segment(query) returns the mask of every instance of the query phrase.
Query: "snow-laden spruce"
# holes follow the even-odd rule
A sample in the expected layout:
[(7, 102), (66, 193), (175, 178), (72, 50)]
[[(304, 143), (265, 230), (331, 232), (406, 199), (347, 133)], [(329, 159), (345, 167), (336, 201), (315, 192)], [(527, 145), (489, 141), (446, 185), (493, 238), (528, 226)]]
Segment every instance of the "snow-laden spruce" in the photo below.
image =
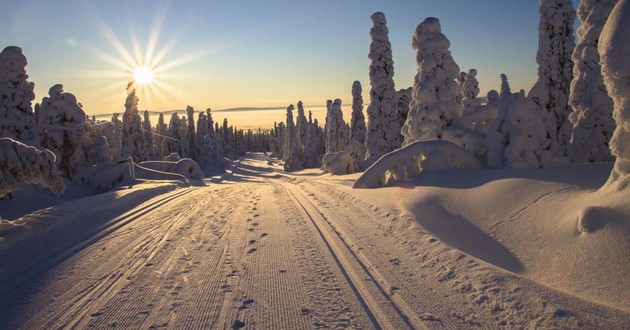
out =
[(419, 69), (414, 80), (412, 98), (407, 119), (401, 133), (405, 136), (404, 146), (420, 140), (441, 138), (443, 130), (459, 117), (458, 94), (458, 85), (455, 79), (459, 76), (460, 71), (453, 59), (449, 50), (450, 42), (442, 33), (439, 19), (430, 16), (418, 25), (412, 39), (412, 48), (417, 51), (416, 60)]
[(111, 153), (112, 159), (114, 161), (118, 161), (122, 159), (122, 134), (123, 126), (122, 122), (119, 118), (119, 114), (115, 112), (112, 116), (111, 122), (113, 125), (113, 130), (109, 145)]
[(352, 103), (352, 110), (350, 124), (350, 128), (351, 126), (349, 141), (357, 141), (363, 144), (365, 140), (366, 136), (366, 131), (365, 118), (363, 112), (363, 104), (362, 89), (361, 85), (359, 81), (354, 81), (352, 87), (351, 93), (353, 98)]
[(35, 184), (43, 186), (51, 190), (59, 196), (64, 190), (65, 186), (55, 163), (55, 157), (53, 153), (47, 150), (40, 150), (35, 147), (26, 145), (13, 139), (7, 137), (5, 138), (0, 138), (0, 198), (11, 192), (17, 190), (20, 184)]
[(303, 162), (302, 158), (303, 154), (302, 148), (297, 139), (297, 133), (296, 128), (294, 123), (293, 114), (294, 107), (291, 103), (287, 109), (286, 119), (287, 123), (286, 133), (285, 140), (285, 150), (284, 171), (292, 171), (299, 170), (303, 168)]
[(573, 75), (573, 63), (571, 56), (575, 47), (573, 32), (573, 25), (575, 17), (575, 11), (572, 6), (571, 0), (541, 0), (540, 7), (539, 44), (536, 59), (538, 66), (538, 79), (527, 96), (536, 103), (538, 110), (542, 115), (551, 143), (548, 147), (554, 158), (566, 157), (571, 134), (572, 127), (568, 119), (570, 108), (568, 101), (570, 86)]
[(186, 143), (188, 146), (187, 153), (181, 156), (195, 159), (196, 138), (196, 134), (194, 118), (194, 108), (191, 106), (187, 106), (186, 110), (187, 114), (186, 119), (187, 117), (186, 134)]
[(327, 125), (328, 129), (326, 133), (326, 142), (325, 149), (326, 153), (333, 153), (345, 150), (347, 142), (347, 131), (341, 108), (341, 99), (335, 99), (330, 108), (327, 115), (328, 120)]
[(10, 137), (30, 144), (39, 145), (39, 140), (35, 128), (35, 124), (36, 120), (32, 108), (32, 102), (35, 98), (34, 89), (34, 83), (28, 81), (28, 76), (26, 72), (27, 58), (23, 55), (21, 47), (9, 46), (4, 49), (0, 54), (0, 137)]
[(80, 169), (90, 166), (88, 154), (93, 142), (89, 137), (90, 125), (87, 121), (87, 117), (85, 113), (78, 103), (76, 98), (73, 94), (65, 92), (62, 84), (56, 84), (49, 89), (49, 96), (43, 98), (38, 112), (38, 125), (41, 131), (41, 143), (43, 147), (51, 151), (55, 154), (57, 163), (61, 171), (65, 176), (70, 177)]
[(299, 145), (304, 146), (307, 140), (308, 125), (309, 125), (306, 117), (302, 101), (298, 101), (297, 106), (296, 128), (297, 136), (297, 141)]
[(145, 110), (143, 114), (142, 130), (143, 138), (143, 145), (142, 150), (144, 154), (143, 159), (150, 160), (154, 158), (157, 151), (156, 147), (154, 146), (153, 133), (152, 125), (151, 124), (149, 112)]
[(395, 87), (393, 79), (394, 73), (392, 50), (388, 35), (385, 16), (382, 12), (375, 12), (371, 17), (373, 24), (370, 34), (372, 40), (368, 57), (371, 61), (369, 73), (370, 83), (370, 102), (367, 109), (368, 122), (366, 139), (365, 143), (366, 149), (366, 164), (371, 164), (384, 154), (400, 147), (402, 142), (400, 131), (400, 124), (397, 117), (395, 99)]
[[(407, 88), (398, 90), (395, 95), (395, 102), (397, 106), (397, 113), (401, 128), (403, 127), (408, 115), (410, 108), (410, 104), (412, 97), (412, 86)], [(402, 132), (401, 137), (402, 139)]]
[(603, 78), (609, 94), (614, 102), (613, 116), (617, 125), (609, 144), (612, 154), (617, 157), (610, 177), (606, 185), (612, 189), (621, 190), (627, 188), (630, 181), (630, 83), (630, 60), (630, 43), (627, 42), (630, 35), (630, 0), (620, 0), (611, 12), (600, 36), (598, 50), (600, 55)]
[(476, 80), (477, 70), (475, 69), (470, 69), (464, 81), (461, 86), (460, 92), (462, 96), (461, 105), (461, 113), (466, 113), (475, 109), (481, 105), (481, 101), (477, 97), (479, 93), (479, 84), (477, 78)]
[(581, 24), (577, 31), (579, 41), (572, 55), (572, 59), (575, 64), (573, 71), (574, 77), (570, 88), (569, 103), (574, 111), (569, 114), (569, 119), (573, 125), (573, 129), (569, 149), (569, 156), (572, 162), (597, 162), (614, 160), (608, 144), (615, 129), (615, 122), (612, 116), (613, 108), (613, 102), (607, 93), (601, 74), (600, 58), (597, 48), (600, 35), (605, 23), (617, 0), (581, 0), (577, 10), (577, 15)]
[(130, 157), (132, 157), (136, 162), (148, 160), (149, 159), (145, 159), (146, 155), (143, 149), (146, 144), (144, 141), (145, 138), (142, 132), (142, 121), (138, 109), (138, 99), (133, 81), (130, 81), (127, 86), (127, 98), (125, 104), (125, 111), (123, 115), (122, 144), (122, 153), (123, 159)]
[(506, 95), (498, 104), (498, 116), (493, 122), (487, 133), (488, 166), (495, 168), (505, 167), (518, 169), (525, 168), (540, 168), (549, 163), (550, 153), (548, 149), (549, 141), (542, 119), (536, 109), (536, 105), (521, 93)]
[(365, 118), (363, 112), (363, 107), (362, 88), (359, 81), (354, 81), (353, 83), (351, 92), (353, 97), (352, 104), (352, 110), (350, 122), (350, 127), (348, 147), (351, 155), (355, 158), (361, 161), (365, 158), (365, 147), (366, 131)]
[(507, 76), (504, 74), (500, 74), (501, 84), (500, 90), (499, 94), (501, 98), (511, 94), (511, 89), (508, 80)]

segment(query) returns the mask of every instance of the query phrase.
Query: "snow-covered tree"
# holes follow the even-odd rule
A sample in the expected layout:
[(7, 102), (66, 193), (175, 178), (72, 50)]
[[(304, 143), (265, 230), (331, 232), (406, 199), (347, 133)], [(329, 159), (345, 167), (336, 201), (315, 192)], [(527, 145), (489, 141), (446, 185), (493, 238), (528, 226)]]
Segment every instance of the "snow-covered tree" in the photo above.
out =
[(112, 136), (109, 142), (109, 147), (111, 152), (111, 156), (113, 161), (118, 161), (122, 159), (122, 134), (123, 126), (122, 122), (119, 118), (119, 114), (115, 112), (112, 116), (111, 122), (113, 125), (113, 129)]
[(70, 93), (64, 92), (63, 85), (58, 84), (53, 86), (49, 90), (49, 96), (43, 98), (38, 115), (38, 120), (41, 131), (41, 142), (43, 147), (51, 151), (55, 154), (57, 163), (62, 173), (66, 176), (70, 177), (79, 170), (93, 164), (88, 164), (88, 151), (94, 141), (90, 141), (89, 133), (90, 125), (87, 121), (87, 117), (85, 113), (78, 103), (75, 96)]
[(486, 96), (486, 103), (489, 104), (495, 104), (499, 102), (501, 98), (501, 97), (497, 91), (495, 90), (489, 90)]
[(31, 144), (39, 145), (39, 140), (35, 130), (35, 125), (36, 119), (33, 112), (32, 103), (35, 97), (34, 92), (34, 83), (27, 80), (28, 76), (26, 72), (27, 58), (23, 55), (21, 47), (9, 46), (4, 49), (0, 54), (0, 137), (10, 137)]
[(366, 139), (365, 143), (366, 149), (366, 164), (371, 164), (384, 154), (400, 147), (402, 141), (400, 133), (400, 124), (397, 117), (395, 99), (395, 87), (393, 79), (394, 73), (392, 50), (388, 35), (385, 16), (382, 12), (375, 12), (371, 17), (373, 24), (370, 34), (372, 40), (368, 57), (371, 61), (369, 75), (371, 88), (370, 93), (370, 102), (367, 109), (368, 122)]
[(170, 155), (172, 153), (176, 153), (181, 156), (182, 151), (181, 148), (181, 142), (183, 139), (184, 134), (181, 126), (181, 120), (175, 111), (171, 116), (168, 127), (168, 134), (172, 139), (165, 139), (163, 143), (164, 143), (163, 151), (166, 155)]
[(303, 163), (305, 168), (317, 168), (321, 166), (321, 160), (323, 153), (324, 146), (323, 148), (321, 141), (321, 134), (317, 119), (315, 119), (311, 125), (310, 123), (307, 133), (306, 143), (304, 145), (304, 159)]
[(568, 119), (570, 108), (568, 101), (571, 81), (573, 76), (573, 63), (571, 56), (575, 47), (573, 32), (573, 26), (575, 15), (571, 0), (540, 0), (539, 45), (536, 60), (538, 67), (538, 80), (529, 92), (528, 97), (533, 100), (542, 116), (551, 143), (548, 147), (554, 157), (567, 157), (567, 147), (570, 140), (572, 127)]
[(499, 103), (498, 116), (493, 122), (487, 134), (488, 166), (495, 168), (507, 167), (512, 168), (539, 168), (547, 165), (551, 156), (549, 151), (544, 149), (548, 147), (549, 140), (541, 118), (535, 104), (521, 93), (507, 95)]
[(364, 144), (366, 137), (366, 133), (365, 118), (363, 112), (363, 106), (362, 89), (361, 85), (359, 81), (354, 81), (352, 88), (352, 94), (353, 98), (352, 103), (352, 110), (350, 124), (350, 132), (349, 141), (356, 141), (361, 144)]
[(630, 45), (627, 40), (630, 33), (630, 0), (620, 0), (612, 11), (603, 29), (599, 39), (598, 50), (600, 55), (602, 72), (604, 83), (614, 103), (613, 117), (617, 125), (609, 144), (612, 154), (617, 157), (612, 171), (606, 186), (615, 190), (622, 190), (627, 188), (630, 183), (630, 83), (630, 61)]
[(35, 147), (26, 145), (11, 138), (0, 138), (0, 197), (18, 189), (19, 184), (37, 184), (45, 187), (60, 195), (65, 189), (63, 181), (55, 164), (55, 157), (53, 153), (47, 150), (40, 150)]
[(298, 138), (296, 129), (293, 118), (293, 113), (294, 107), (292, 104), (287, 107), (286, 119), (287, 125), (286, 129), (288, 133), (285, 135), (284, 150), (284, 171), (292, 171), (299, 170), (303, 168), (303, 161), (302, 157), (303, 155), (302, 146), (298, 142)]
[(475, 109), (482, 104), (477, 97), (479, 93), (478, 81), (476, 78), (477, 73), (476, 69), (470, 69), (464, 81), (461, 86), (460, 92), (462, 97), (461, 104), (462, 114), (466, 113)]
[(128, 95), (125, 104), (125, 111), (123, 115), (122, 146), (122, 151), (123, 159), (131, 157), (137, 162), (146, 161), (143, 149), (144, 145), (144, 137), (142, 133), (142, 121), (138, 109), (138, 99), (133, 81), (129, 81), (127, 88), (127, 93)]
[[(397, 114), (401, 129), (406, 121), (410, 107), (409, 107), (412, 97), (412, 87), (410, 87), (405, 89), (401, 89), (396, 92), (395, 100), (397, 107)], [(404, 138), (401, 132), (401, 139), (405, 139)]]
[(143, 154), (142, 158), (145, 160), (152, 160), (154, 157), (157, 151), (154, 145), (152, 127), (149, 112), (145, 111), (143, 115), (144, 119), (142, 123), (143, 144), (142, 149)]
[(308, 122), (305, 113), (302, 101), (297, 102), (297, 113), (296, 122), (297, 140), (298, 144), (302, 146), (306, 143), (307, 138), (308, 126)]
[(499, 94), (501, 98), (506, 97), (506, 96), (511, 94), (511, 91), (507, 76), (504, 74), (500, 74), (501, 84), (500, 92)]
[(597, 162), (614, 160), (608, 144), (615, 129), (615, 122), (612, 116), (613, 108), (613, 101), (608, 95), (602, 78), (599, 54), (597, 50), (599, 36), (610, 13), (618, 0), (581, 0), (577, 10), (577, 15), (581, 23), (577, 31), (579, 42), (572, 55), (572, 59), (575, 64), (573, 71), (574, 77), (571, 84), (569, 103), (574, 111), (569, 114), (569, 119), (573, 125), (573, 129), (569, 149), (569, 156), (572, 162)]
[(418, 25), (412, 39), (412, 48), (417, 51), (416, 61), (418, 66), (418, 71), (415, 77), (410, 108), (406, 122), (402, 129), (402, 133), (405, 138), (404, 146), (420, 140), (441, 138), (443, 129), (450, 125), (460, 115), (457, 102), (458, 92), (456, 79), (461, 71), (453, 59), (449, 50), (450, 42), (442, 33), (439, 19), (430, 16)]
[(186, 110), (187, 114), (186, 137), (188, 148), (188, 153), (181, 156), (190, 158), (195, 159), (196, 137), (194, 117), (194, 108), (191, 106), (187, 106)]
[(159, 113), (158, 122), (155, 128), (156, 135), (154, 137), (154, 143), (159, 151), (156, 155), (158, 159), (163, 159), (169, 153), (165, 153), (164, 146), (164, 142), (167, 138), (168, 132), (168, 126), (165, 122), (163, 113)]
[(330, 110), (327, 115), (328, 121), (327, 125), (328, 129), (326, 136), (325, 153), (332, 153), (345, 150), (347, 137), (346, 125), (344, 121), (341, 106), (341, 99), (335, 99), (330, 108)]

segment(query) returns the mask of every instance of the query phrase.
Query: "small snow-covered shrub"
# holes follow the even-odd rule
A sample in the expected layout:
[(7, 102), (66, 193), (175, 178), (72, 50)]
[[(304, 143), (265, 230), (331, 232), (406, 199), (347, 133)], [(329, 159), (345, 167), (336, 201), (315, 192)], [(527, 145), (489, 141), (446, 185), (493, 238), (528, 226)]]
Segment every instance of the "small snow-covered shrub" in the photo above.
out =
[(479, 168), (484, 166), (477, 158), (465, 150), (449, 141), (441, 140), (425, 140), (415, 142), (395, 151), (386, 154), (364, 172), (357, 180), (354, 184), (352, 188), (375, 188), (387, 184), (391, 181), (407, 179), (425, 170), (436, 170), (458, 168)]
[(329, 153), (323, 156), (323, 168), (324, 172), (328, 172), (334, 175), (342, 175), (355, 173), (360, 170), (360, 162), (347, 151), (339, 151), (341, 152)]
[(96, 165), (79, 170), (75, 175), (73, 179), (74, 182), (90, 187), (97, 193), (102, 193), (110, 190), (122, 184), (129, 184), (134, 180), (135, 176), (131, 162), (124, 162), (120, 163), (108, 163)]
[(65, 189), (65, 187), (55, 163), (55, 157), (53, 153), (47, 150), (41, 150), (34, 147), (26, 145), (10, 138), (0, 138), (0, 197), (1, 197), (12, 191), (17, 190), (18, 185), (22, 183), (31, 184), (37, 184), (48, 188), (59, 196)]
[(164, 161), (172, 162), (176, 162), (182, 159), (180, 155), (178, 153), (174, 152), (175, 153), (170, 153), (169, 155), (164, 158)]

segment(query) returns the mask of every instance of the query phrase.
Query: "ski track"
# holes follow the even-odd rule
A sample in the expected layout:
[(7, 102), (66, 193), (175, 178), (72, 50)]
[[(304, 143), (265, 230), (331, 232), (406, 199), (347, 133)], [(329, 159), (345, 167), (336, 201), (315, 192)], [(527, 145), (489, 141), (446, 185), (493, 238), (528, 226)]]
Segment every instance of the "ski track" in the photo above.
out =
[(418, 230), (401, 231), (395, 228), (411, 221), (400, 209), (383, 210), (351, 195), (333, 183), (275, 174), (258, 159), (245, 158), (236, 166), (230, 179), (218, 185), (180, 189), (157, 197), (109, 221), (99, 230), (41, 263), (29, 265), (0, 291), (0, 327), (10, 329), (98, 328), (147, 329), (374, 329), (565, 328), (591, 327), (607, 318), (624, 321), (618, 314), (596, 305), (588, 307), (597, 312), (591, 319), (585, 310), (571, 311), (565, 307), (567, 296), (549, 293), (515, 275), (493, 267), (442, 244), (428, 233)]

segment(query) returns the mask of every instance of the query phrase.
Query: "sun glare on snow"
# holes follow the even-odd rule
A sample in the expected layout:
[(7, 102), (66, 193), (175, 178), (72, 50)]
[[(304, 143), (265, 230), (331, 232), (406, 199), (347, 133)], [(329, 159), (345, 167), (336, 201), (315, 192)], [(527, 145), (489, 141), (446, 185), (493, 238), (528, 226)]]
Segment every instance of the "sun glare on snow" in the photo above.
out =
[(148, 84), (152, 82), (153, 78), (153, 74), (152, 70), (148, 67), (144, 66), (144, 67), (136, 67), (133, 73), (133, 77), (134, 81), (138, 84)]

